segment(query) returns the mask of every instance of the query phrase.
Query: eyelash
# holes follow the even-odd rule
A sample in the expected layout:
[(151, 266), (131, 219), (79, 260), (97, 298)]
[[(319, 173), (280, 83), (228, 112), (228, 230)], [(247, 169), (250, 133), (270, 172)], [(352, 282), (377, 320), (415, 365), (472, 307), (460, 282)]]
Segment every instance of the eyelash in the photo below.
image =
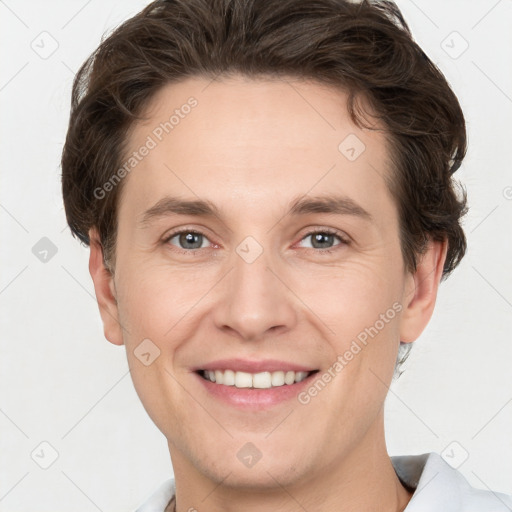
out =
[[(316, 234), (322, 234), (333, 235), (339, 239), (340, 243), (331, 248), (324, 249), (306, 248), (306, 250), (311, 250), (316, 253), (325, 254), (331, 254), (337, 250), (342, 246), (350, 245), (350, 241), (340, 232), (336, 230), (328, 228), (322, 228), (306, 233), (300, 240), (300, 242), (309, 237)], [(162, 243), (167, 245), (173, 238), (181, 234), (190, 234), (201, 235), (209, 240), (205, 234), (200, 231), (192, 229), (181, 229), (170, 234), (163, 239)], [(189, 255), (206, 248), (190, 249), (184, 249), (173, 245), (173, 250), (174, 250), (180, 253)]]

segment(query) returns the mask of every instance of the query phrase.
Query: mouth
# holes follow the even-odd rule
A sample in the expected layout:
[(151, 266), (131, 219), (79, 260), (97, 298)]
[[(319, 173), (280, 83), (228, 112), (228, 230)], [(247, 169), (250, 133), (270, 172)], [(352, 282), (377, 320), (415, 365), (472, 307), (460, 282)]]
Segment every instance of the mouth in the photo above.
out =
[(213, 399), (214, 403), (226, 405), (249, 412), (257, 412), (266, 411), (297, 399), (301, 391), (311, 384), (320, 370), (297, 362), (275, 359), (252, 359), (240, 358), (228, 358), (207, 362), (190, 369), (195, 378), (209, 398)]
[(256, 373), (252, 373), (228, 369), (222, 370), (211, 370), (201, 369), (195, 372), (203, 379), (220, 386), (234, 387), (240, 389), (265, 389), (278, 388), (284, 386), (292, 386), (302, 382), (320, 370), (306, 371), (280, 371), (264, 371)]

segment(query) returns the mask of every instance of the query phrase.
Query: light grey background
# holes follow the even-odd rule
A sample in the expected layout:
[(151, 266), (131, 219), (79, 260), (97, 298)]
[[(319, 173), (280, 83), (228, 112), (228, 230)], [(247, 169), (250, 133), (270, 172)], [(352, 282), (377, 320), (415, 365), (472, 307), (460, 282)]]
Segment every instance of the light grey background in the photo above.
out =
[[(139, 401), (129, 377), (124, 347), (116, 347), (105, 341), (88, 268), (88, 250), (72, 238), (66, 226), (61, 197), (59, 161), (68, 120), (71, 83), (75, 72), (106, 32), (143, 8), (145, 1), (0, 1), (0, 46), (1, 158), (0, 219), (2, 231), (0, 289), (1, 324), (0, 391), (0, 511), (131, 511), (172, 472), (165, 438), (150, 421)], [(387, 400), (387, 437), (390, 455), (437, 451), (453, 461), (474, 486), (512, 493), (512, 337), (512, 172), (512, 115), (512, 0), (447, 1), (403, 0), (398, 2), (419, 43), (446, 75), (459, 97), (467, 118), (470, 144), (467, 158), (458, 175), (468, 190), (471, 209), (465, 223), (470, 248), (461, 265), (441, 287), (434, 318), (415, 345), (404, 374), (392, 387)], [(43, 263), (32, 251), (43, 236), (49, 238), (58, 251)], [(59, 456), (46, 470), (39, 466), (52, 463), (52, 448), (42, 442), (49, 443)]]

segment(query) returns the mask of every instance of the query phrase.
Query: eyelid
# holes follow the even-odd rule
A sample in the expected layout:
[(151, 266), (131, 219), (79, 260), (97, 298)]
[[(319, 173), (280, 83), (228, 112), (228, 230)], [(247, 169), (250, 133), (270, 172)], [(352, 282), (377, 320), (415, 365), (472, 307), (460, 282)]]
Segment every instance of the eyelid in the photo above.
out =
[(341, 243), (331, 248), (323, 249), (305, 248), (311, 250), (317, 252), (326, 252), (335, 250), (339, 245), (349, 245), (352, 241), (351, 237), (350, 237), (345, 233), (334, 228), (320, 227), (315, 227), (311, 228), (309, 227), (307, 232), (302, 235), (297, 243), (301, 242), (306, 238), (315, 234), (319, 233), (332, 235), (338, 237)]
[(346, 232), (334, 227), (329, 226), (320, 224), (311, 224), (304, 227), (300, 230), (301, 235), (299, 240), (301, 240), (307, 236), (317, 233), (326, 233), (335, 235), (347, 242), (352, 241), (352, 239)]
[(206, 232), (210, 232), (207, 228), (203, 226), (194, 227), (187, 225), (182, 226), (171, 229), (164, 234), (162, 238), (165, 240), (170, 238), (178, 234), (184, 233), (193, 233), (202, 234), (203, 236), (207, 236)]

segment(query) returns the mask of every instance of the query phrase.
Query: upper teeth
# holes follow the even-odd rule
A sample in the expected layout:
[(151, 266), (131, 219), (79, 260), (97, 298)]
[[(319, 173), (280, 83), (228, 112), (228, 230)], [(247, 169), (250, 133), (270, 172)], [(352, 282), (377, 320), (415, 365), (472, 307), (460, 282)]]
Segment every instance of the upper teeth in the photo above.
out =
[(269, 372), (267, 371), (254, 374), (240, 371), (235, 371), (229, 370), (203, 370), (203, 376), (209, 380), (216, 383), (239, 388), (268, 388), (285, 385), (284, 384), (290, 385), (303, 380), (308, 376), (309, 372), (299, 371), (281, 371)]

